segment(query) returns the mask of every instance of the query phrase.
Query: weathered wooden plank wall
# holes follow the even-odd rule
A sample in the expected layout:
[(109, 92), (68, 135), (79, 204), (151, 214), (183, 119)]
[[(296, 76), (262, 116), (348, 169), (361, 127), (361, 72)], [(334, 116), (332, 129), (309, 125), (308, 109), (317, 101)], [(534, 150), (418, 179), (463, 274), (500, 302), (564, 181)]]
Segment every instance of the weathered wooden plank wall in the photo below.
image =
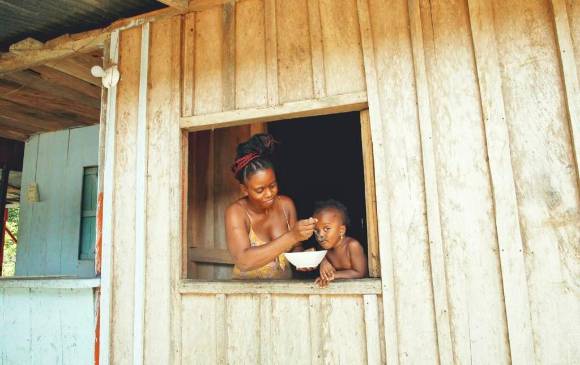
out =
[[(574, 119), (570, 103), (575, 101), (568, 67), (580, 57), (579, 11), (576, 2), (525, 1), (329, 0), (239, 0), (151, 25), (148, 107), (149, 148), (145, 291), (145, 362), (283, 362), (293, 353), (306, 363), (341, 361), (356, 363), (377, 357), (376, 340), (364, 337), (367, 332), (381, 335), (380, 356), (389, 363), (472, 363), (579, 363), (577, 324), (580, 318), (577, 286), (580, 205)], [(259, 294), (178, 294), (175, 289), (180, 278), (181, 228), (181, 193), (179, 116), (220, 121), (220, 113), (356, 93), (367, 94), (371, 124), (379, 226), (382, 290), (378, 303), (380, 327), (365, 327), (364, 318), (375, 318), (362, 295), (338, 296)], [(119, 85), (115, 201), (112, 347), (114, 363), (128, 362), (132, 359), (133, 329), (133, 296), (135, 140), (139, 88), (140, 28), (121, 32), (121, 81)], [(203, 226), (215, 235), (221, 229), (215, 224), (219, 209), (212, 202), (213, 218), (194, 222), (188, 238), (194, 241)], [(560, 47), (567, 28), (574, 52), (563, 57)], [(342, 334), (351, 341), (348, 354), (344, 350)], [(564, 15), (553, 11), (566, 11), (567, 27), (557, 21)], [(319, 328), (326, 328), (329, 337), (315, 335)], [(199, 208), (190, 200), (189, 217)], [(196, 179), (192, 184), (209, 184), (205, 179)]]
[(23, 192), (33, 183), (37, 183), (40, 202), (29, 202), (25, 194), (21, 194), (20, 211), (20, 235), (17, 253), (16, 276), (67, 275), (82, 277), (95, 277), (94, 260), (79, 260), (79, 250), (83, 170), (84, 166), (98, 166), (98, 126), (87, 127), (41, 134), (34, 136), (26, 142), (22, 182)]
[[(367, 341), (376, 345), (376, 358), (381, 359), (381, 338), (377, 337), (375, 342), (366, 338), (367, 330), (378, 335), (380, 328), (376, 295), (368, 295), (370, 304), (365, 305), (361, 295), (340, 295), (234, 294), (198, 295), (184, 294), (182, 301), (182, 363), (187, 364), (202, 361), (212, 363), (243, 364), (247, 363), (280, 364), (291, 362), (301, 364), (311, 363), (316, 364), (360, 364), (367, 363)], [(365, 318), (375, 318), (373, 322), (365, 322)]]

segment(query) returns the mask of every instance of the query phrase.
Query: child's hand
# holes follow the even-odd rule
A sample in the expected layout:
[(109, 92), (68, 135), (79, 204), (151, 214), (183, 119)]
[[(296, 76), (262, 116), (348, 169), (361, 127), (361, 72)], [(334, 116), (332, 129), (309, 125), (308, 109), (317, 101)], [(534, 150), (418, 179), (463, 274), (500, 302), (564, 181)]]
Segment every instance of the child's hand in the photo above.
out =
[(328, 282), (334, 280), (334, 278), (336, 271), (334, 267), (330, 263), (328, 260), (325, 259), (321, 262), (320, 267), (320, 278), (323, 280)]
[(315, 279), (315, 284), (322, 288), (327, 287), (329, 282), (330, 281), (325, 280), (320, 277), (319, 277)]

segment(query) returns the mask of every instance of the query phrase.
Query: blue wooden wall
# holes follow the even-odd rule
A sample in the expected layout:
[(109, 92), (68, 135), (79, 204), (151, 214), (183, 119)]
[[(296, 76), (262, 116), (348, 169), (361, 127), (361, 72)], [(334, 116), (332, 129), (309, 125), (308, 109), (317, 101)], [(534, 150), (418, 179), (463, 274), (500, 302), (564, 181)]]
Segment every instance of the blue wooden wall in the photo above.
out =
[[(84, 167), (98, 165), (98, 147), (99, 125), (47, 133), (34, 136), (26, 143), (22, 179), (22, 191), (20, 205), (20, 219), (19, 238), (16, 262), (16, 276), (45, 275), (69, 275), (81, 277), (91, 277), (95, 275), (94, 260), (79, 260), (79, 245), (81, 218), (82, 184)], [(27, 197), (27, 188), (36, 181), (39, 195), (39, 202), (28, 202)]]
[(20, 287), (4, 288), (0, 278), (0, 365), (48, 364), (93, 364), (94, 360), (93, 351), (94, 345), (95, 321), (94, 288), (45, 288), (41, 286), (34, 288)]

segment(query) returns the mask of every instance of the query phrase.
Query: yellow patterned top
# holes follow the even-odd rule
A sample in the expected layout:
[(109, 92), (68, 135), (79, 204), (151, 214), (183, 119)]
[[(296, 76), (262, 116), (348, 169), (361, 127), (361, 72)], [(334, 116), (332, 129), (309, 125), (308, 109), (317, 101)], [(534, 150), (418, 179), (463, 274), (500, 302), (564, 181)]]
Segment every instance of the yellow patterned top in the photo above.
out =
[[(243, 272), (236, 266), (234, 266), (232, 274), (232, 279), (263, 279), (278, 280), (291, 279), (292, 275), (292, 272), (288, 264), (284, 254), (280, 254), (276, 259), (257, 269)], [(249, 240), (252, 247), (260, 246), (268, 243), (258, 238), (251, 225), (251, 218), (247, 212), (250, 223)], [(286, 212), (283, 210), (287, 222), (288, 230), (290, 230), (288, 219)]]

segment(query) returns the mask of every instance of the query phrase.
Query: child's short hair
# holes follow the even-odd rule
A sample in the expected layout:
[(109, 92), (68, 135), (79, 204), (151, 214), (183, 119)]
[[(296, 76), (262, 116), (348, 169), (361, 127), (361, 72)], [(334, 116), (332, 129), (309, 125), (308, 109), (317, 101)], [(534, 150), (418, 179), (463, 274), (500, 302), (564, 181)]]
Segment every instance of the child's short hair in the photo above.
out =
[(350, 221), (347, 209), (345, 205), (338, 201), (334, 199), (327, 199), (329, 200), (319, 201), (315, 203), (315, 209), (313, 215), (315, 215), (326, 209), (335, 209), (341, 213), (343, 223), (347, 228), (350, 224)]

